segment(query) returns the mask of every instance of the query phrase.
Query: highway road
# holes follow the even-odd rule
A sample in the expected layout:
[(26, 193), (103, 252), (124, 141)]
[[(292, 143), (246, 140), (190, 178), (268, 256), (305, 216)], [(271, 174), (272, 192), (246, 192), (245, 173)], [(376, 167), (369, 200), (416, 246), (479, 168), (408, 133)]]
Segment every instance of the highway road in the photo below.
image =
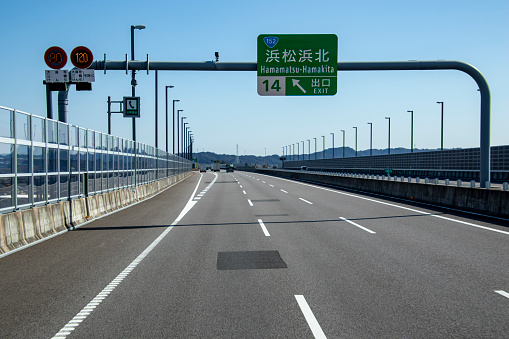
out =
[(509, 222), (423, 206), (361, 193), (324, 187), (246, 172), (222, 173), (198, 173), (151, 199), (0, 259), (0, 338), (373, 338), (509, 338)]

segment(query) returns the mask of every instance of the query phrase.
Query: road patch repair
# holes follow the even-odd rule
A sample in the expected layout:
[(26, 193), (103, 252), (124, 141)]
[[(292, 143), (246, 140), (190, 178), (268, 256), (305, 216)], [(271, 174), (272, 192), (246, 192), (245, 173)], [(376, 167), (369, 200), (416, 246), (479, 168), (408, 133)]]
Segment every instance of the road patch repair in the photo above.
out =
[(281, 257), (277, 250), (269, 250), (265, 251), (243, 251), (219, 252), (217, 258), (217, 270), (232, 270), (255, 269), (272, 269), (287, 268), (286, 264)]

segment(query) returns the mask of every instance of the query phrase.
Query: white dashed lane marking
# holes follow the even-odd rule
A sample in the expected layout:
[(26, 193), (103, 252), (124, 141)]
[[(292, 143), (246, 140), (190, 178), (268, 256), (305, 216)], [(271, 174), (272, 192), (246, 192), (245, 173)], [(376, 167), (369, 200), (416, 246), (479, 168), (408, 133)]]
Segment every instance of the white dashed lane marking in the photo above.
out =
[(346, 219), (347, 218), (340, 217), (341, 220), (342, 218), (342, 220), (355, 226), (368, 232), (369, 233), (373, 234), (377, 233), (373, 231), (356, 223)]

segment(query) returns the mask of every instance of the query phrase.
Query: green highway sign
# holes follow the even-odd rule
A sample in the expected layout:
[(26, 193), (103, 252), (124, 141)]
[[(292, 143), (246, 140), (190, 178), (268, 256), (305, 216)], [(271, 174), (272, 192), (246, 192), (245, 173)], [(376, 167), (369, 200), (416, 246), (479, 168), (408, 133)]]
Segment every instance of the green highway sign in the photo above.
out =
[(257, 88), (258, 94), (263, 96), (332, 95), (337, 94), (337, 70), (338, 40), (336, 34), (263, 34), (258, 36), (257, 45)]
[(126, 117), (135, 117), (139, 118), (140, 116), (140, 97), (123, 97), (123, 116)]

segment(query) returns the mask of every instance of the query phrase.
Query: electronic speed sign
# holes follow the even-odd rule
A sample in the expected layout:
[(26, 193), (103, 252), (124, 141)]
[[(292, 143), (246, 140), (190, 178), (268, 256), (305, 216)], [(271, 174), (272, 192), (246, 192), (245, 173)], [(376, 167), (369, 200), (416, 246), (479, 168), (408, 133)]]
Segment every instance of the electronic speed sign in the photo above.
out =
[(65, 51), (61, 48), (56, 46), (54, 46), (47, 49), (44, 55), (44, 58), (45, 62), (48, 66), (49, 67), (53, 69), (60, 69), (66, 65), (67, 61), (67, 55)]
[(93, 55), (91, 51), (87, 47), (81, 46), (77, 46), (79, 47), (74, 48), (71, 53), (70, 58), (71, 61), (74, 66), (81, 69), (85, 69), (87, 68), (92, 64), (93, 60)]

